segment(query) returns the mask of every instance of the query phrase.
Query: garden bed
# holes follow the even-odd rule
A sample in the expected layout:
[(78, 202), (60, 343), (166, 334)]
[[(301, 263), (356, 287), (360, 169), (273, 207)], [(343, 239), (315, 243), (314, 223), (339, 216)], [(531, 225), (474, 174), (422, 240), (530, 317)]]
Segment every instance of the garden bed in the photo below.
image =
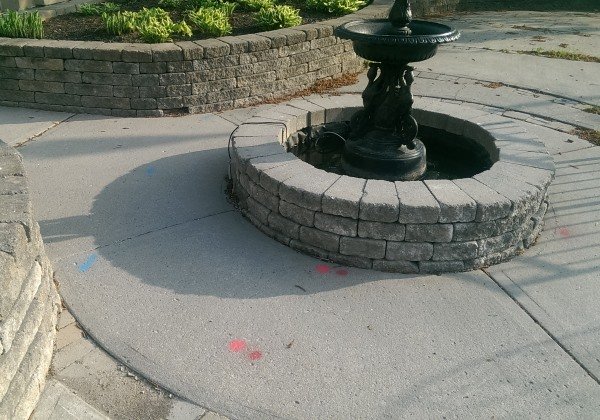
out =
[[(143, 42), (136, 32), (120, 35), (114, 35), (107, 32), (101, 17), (97, 15), (85, 15), (81, 13), (71, 13), (48, 19), (44, 22), (44, 38), (59, 40), (74, 40), (116, 42)], [(254, 20), (254, 12), (242, 10), (237, 6), (229, 20), (232, 26), (231, 35), (235, 36), (260, 32), (264, 30)], [(279, 2), (298, 9), (304, 24), (319, 22), (335, 17), (330, 13), (310, 9), (305, 3), (297, 2)], [(113, 2), (120, 6), (122, 11), (139, 11), (144, 7), (148, 8), (161, 7), (160, 1), (156, 0), (148, 1), (121, 1)], [(176, 34), (172, 36), (173, 41), (210, 39), (211, 35), (194, 30), (191, 37), (184, 37)], [(178, 10), (169, 10), (172, 20), (178, 22), (186, 19), (186, 11)]]

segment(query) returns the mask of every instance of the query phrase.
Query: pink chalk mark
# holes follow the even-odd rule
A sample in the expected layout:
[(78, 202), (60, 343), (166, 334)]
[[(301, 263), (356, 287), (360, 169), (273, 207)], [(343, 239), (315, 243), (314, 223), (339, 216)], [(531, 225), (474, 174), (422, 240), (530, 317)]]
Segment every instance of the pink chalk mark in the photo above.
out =
[(315, 270), (319, 273), (321, 274), (325, 274), (330, 272), (330, 267), (324, 264), (319, 264), (315, 266)]
[(349, 272), (347, 269), (341, 268), (335, 271), (336, 274), (340, 276), (346, 276), (350, 273)]
[(231, 352), (238, 352), (242, 351), (246, 348), (246, 344), (245, 340), (241, 339), (234, 339), (236, 340), (232, 340), (229, 344), (228, 347)]
[(256, 361), (262, 358), (262, 353), (259, 351), (252, 351), (248, 356), (251, 361)]
[(558, 228), (557, 231), (559, 235), (566, 238), (566, 237), (570, 237), (570, 233), (571, 234), (568, 228), (564, 227), (560, 227), (562, 228)]

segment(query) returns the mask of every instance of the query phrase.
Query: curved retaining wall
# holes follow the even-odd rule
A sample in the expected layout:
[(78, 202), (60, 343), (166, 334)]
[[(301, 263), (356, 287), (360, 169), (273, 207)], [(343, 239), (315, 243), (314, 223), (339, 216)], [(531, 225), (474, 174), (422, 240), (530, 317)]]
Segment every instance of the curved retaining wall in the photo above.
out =
[(423, 100), (413, 114), (419, 123), (473, 139), (486, 148), (494, 164), (490, 169), (467, 179), (400, 182), (370, 180), (338, 175), (320, 170), (287, 153), (282, 145), (294, 141), (292, 134), (305, 127), (346, 120), (360, 108), (360, 97), (355, 95), (308, 100), (298, 99), (262, 113), (244, 123), (234, 134), (232, 142), (232, 176), (241, 207), (248, 218), (266, 234), (302, 252), (343, 264), (385, 271), (420, 273), (460, 271), (484, 267), (510, 258), (532, 244), (541, 231), (547, 206), (547, 189), (554, 175), (554, 163), (542, 143), (528, 135), (520, 122), (487, 112), (436, 101)]
[(21, 156), (12, 148), (0, 141), (0, 419), (28, 419), (43, 388), (52, 356), (58, 311), (60, 310), (60, 302), (52, 277), (52, 267), (45, 253), (38, 225), (33, 218)]
[(132, 44), (18, 39), (0, 38), (0, 105), (47, 109), (48, 110), (133, 117), (159, 116), (173, 112), (211, 112), (250, 105), (262, 101), (284, 96), (309, 87), (318, 81), (337, 77), (362, 70), (364, 61), (355, 56), (351, 42), (333, 36), (333, 29), (345, 21), (361, 18), (386, 16), (389, 6), (374, 4), (343, 18), (286, 29), (236, 37), (231, 36), (207, 40), (160, 44)]

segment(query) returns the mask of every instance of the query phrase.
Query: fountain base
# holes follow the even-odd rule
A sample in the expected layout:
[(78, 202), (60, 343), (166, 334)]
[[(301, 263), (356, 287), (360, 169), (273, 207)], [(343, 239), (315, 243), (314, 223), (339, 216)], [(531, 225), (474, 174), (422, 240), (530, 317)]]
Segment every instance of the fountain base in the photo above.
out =
[(414, 139), (414, 148), (410, 149), (404, 145), (399, 146), (393, 134), (374, 130), (359, 140), (347, 142), (344, 149), (342, 165), (348, 175), (361, 178), (386, 180), (391, 181), (409, 181), (419, 179), (424, 173), (427, 167), (426, 158), (426, 149), (420, 140)]

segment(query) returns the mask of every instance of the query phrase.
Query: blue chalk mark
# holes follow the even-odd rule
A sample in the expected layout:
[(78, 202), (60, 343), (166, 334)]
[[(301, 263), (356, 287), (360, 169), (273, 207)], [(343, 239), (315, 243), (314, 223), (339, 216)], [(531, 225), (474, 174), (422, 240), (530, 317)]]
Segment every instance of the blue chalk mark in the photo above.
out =
[(87, 272), (96, 261), (98, 257), (97, 258), (97, 254), (91, 254), (84, 263), (83, 263), (78, 267), (80, 272), (84, 273)]
[(146, 170), (146, 174), (147, 176), (151, 176), (156, 172), (156, 168), (154, 166), (150, 165), (151, 166), (148, 166)]

